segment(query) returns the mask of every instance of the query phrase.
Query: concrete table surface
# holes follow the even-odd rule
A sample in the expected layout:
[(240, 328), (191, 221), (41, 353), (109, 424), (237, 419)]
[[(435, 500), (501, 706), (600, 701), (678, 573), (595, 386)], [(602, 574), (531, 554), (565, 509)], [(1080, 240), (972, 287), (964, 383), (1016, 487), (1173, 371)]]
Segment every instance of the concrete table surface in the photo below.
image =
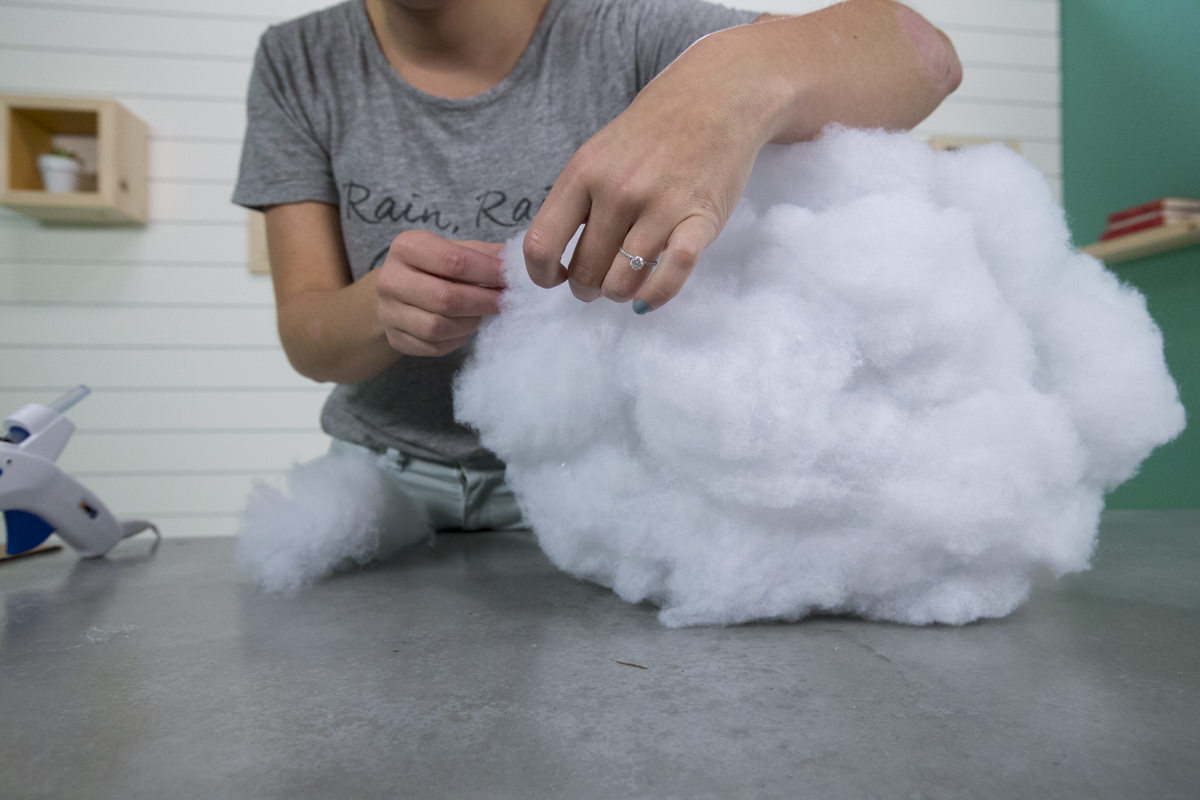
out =
[(69, 550), (0, 565), (0, 798), (698, 798), (1194, 798), (1200, 795), (1200, 511), (1107, 513), (1093, 571), (1038, 585), (1029, 603), (1008, 618), (960, 627), (909, 627), (826, 616), (792, 624), (671, 630), (660, 627), (651, 608), (627, 605), (606, 590), (555, 571), (526, 533), (447, 535), (388, 563), (332, 578), (293, 598), (261, 595), (235, 567), (232, 539), (129, 540), (105, 559), (82, 562)]

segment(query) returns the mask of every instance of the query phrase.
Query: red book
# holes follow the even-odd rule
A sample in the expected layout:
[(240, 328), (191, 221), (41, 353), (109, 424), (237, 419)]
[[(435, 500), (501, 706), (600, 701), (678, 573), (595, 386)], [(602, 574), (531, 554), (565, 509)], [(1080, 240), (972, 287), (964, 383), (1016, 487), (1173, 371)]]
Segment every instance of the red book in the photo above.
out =
[(1186, 220), (1192, 218), (1200, 219), (1200, 213), (1195, 214), (1179, 214), (1175, 215), (1155, 214), (1138, 222), (1130, 224), (1124, 224), (1116, 227), (1110, 226), (1100, 237), (1101, 241), (1117, 238), (1136, 232)]
[(1161, 211), (1131, 217), (1117, 222), (1110, 222), (1106, 227), (1105, 234), (1116, 235), (1147, 227), (1154, 227), (1149, 223), (1158, 224), (1167, 224), (1186, 220), (1199, 215), (1200, 211), (1190, 213), (1179, 211)]
[(1200, 213), (1200, 199), (1172, 197), (1165, 197), (1154, 201), (1120, 210), (1109, 215), (1107, 220), (1110, 225), (1130, 219), (1137, 216), (1160, 212)]

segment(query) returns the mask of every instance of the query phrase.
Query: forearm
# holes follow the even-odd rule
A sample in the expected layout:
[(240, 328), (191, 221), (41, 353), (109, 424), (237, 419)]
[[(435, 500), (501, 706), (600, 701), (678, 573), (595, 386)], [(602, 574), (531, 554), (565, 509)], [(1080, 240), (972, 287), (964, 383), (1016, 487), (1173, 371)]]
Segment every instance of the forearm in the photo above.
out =
[(703, 95), (741, 115), (747, 130), (763, 142), (788, 143), (812, 138), (834, 121), (854, 127), (911, 128), (927, 116), (961, 81), (961, 68), (950, 40), (911, 9), (890, 0), (853, 0), (799, 17), (767, 17), (758, 23), (718, 32), (702, 39), (674, 63), (662, 76), (691, 83), (700, 91), (706, 84), (710, 90)]
[(335, 291), (315, 291), (293, 295), (278, 306), (279, 334), (289, 361), (298, 372), (314, 380), (347, 383), (359, 382), (375, 376), (395, 362), (399, 355), (389, 344), (376, 312), (375, 273), (369, 273), (357, 282)]
[(323, 203), (304, 202), (274, 206), (266, 210), (266, 232), (277, 311), (277, 324), (281, 342), (289, 361), (299, 373), (314, 380), (353, 383), (375, 376), (394, 362), (398, 355), (389, 345), (377, 312), (376, 272), (369, 273), (354, 283), (342, 243), (337, 207)]

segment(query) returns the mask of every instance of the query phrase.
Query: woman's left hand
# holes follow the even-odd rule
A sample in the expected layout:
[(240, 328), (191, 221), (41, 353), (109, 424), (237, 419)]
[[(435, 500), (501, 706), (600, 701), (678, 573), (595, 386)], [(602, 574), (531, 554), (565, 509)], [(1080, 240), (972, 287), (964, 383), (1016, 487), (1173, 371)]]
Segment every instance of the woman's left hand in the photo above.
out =
[[(587, 302), (601, 296), (622, 302), (637, 298), (634, 308), (639, 314), (661, 306), (675, 296), (691, 273), (701, 252), (716, 238), (740, 198), (759, 150), (769, 137), (762, 120), (767, 98), (743, 90), (736, 70), (714, 68), (720, 62), (705, 64), (697, 44), (655, 79), (635, 99), (629, 108), (587, 141), (567, 163), (525, 236), (524, 253), (529, 274), (537, 285), (551, 288), (567, 279), (575, 296)], [(561, 256), (580, 225), (585, 227), (568, 266), (562, 266)]]
[[(701, 252), (718, 236), (741, 196), (760, 148), (768, 142), (794, 142), (812, 138), (833, 121), (856, 127), (907, 129), (926, 117), (961, 82), (962, 70), (950, 40), (914, 11), (890, 0), (850, 0), (800, 16), (776, 18), (715, 33), (698, 41), (644, 88), (627, 110), (587, 141), (568, 162), (526, 235), (524, 250), (529, 275), (536, 284), (548, 288), (569, 279), (574, 295), (587, 302), (602, 295), (618, 301), (633, 300), (639, 314), (658, 307), (676, 295), (692, 271)], [(585, 228), (568, 266), (559, 261), (580, 224)]]

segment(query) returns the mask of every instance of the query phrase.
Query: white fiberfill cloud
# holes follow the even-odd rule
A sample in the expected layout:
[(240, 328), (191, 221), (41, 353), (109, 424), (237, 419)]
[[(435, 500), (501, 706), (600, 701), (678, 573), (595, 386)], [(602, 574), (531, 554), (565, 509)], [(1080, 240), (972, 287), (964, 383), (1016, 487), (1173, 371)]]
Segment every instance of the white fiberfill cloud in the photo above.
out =
[(508, 477), (547, 555), (564, 570), (611, 587), (625, 600), (658, 603), (665, 625), (724, 624), (760, 619), (796, 619), (820, 610), (911, 623), (957, 623), (1007, 614), (1025, 599), (1035, 570), (1058, 575), (1087, 568), (1105, 492), (1131, 476), (1149, 452), (1181, 431), (1185, 417), (1163, 359), (1161, 337), (1140, 296), (1091, 258), (1072, 251), (1063, 215), (1036, 169), (1000, 145), (937, 154), (904, 134), (833, 129), (817, 141), (763, 151), (743, 200), (676, 300), (643, 317), (605, 299), (582, 305), (565, 286), (545, 291), (529, 283), (516, 240), (506, 254), (511, 277), (502, 314), (486, 323), (456, 387), (456, 410), (508, 464)]
[(238, 530), (238, 562), (249, 572), (258, 586), (267, 591), (292, 594), (340, 567), (359, 565), (387, 556), (430, 536), (433, 531), (420, 507), (402, 491), (376, 459), (354, 453), (331, 453), (292, 467), (286, 477), (286, 492), (258, 482), (247, 501)]

